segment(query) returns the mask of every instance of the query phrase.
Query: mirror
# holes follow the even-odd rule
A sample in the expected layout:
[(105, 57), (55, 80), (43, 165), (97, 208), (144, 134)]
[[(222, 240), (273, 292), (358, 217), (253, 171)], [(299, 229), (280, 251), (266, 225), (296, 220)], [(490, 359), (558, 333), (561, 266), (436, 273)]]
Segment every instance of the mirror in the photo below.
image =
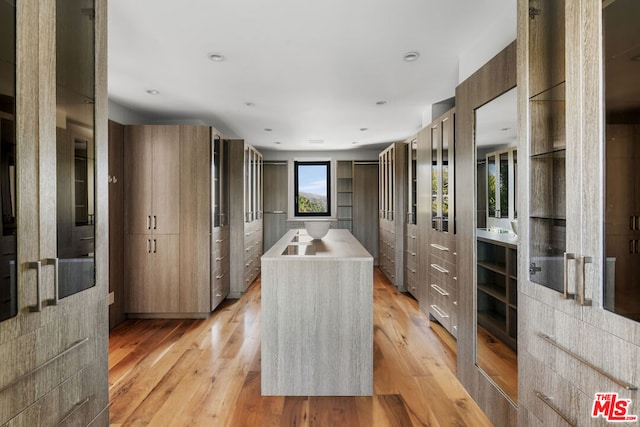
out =
[(95, 286), (94, 228), (95, 224), (95, 202), (94, 83), (95, 60), (94, 55), (94, 0), (69, 1), (65, 0), (56, 0), (56, 130), (57, 238), (58, 298), (63, 298)]
[(640, 3), (636, 0), (617, 0), (604, 2), (603, 17), (603, 34), (605, 101), (605, 179), (606, 183), (605, 200), (605, 274), (604, 307), (608, 310), (640, 322), (640, 206), (638, 202), (640, 193), (640, 81), (637, 77), (640, 73)]
[(0, 238), (0, 246), (2, 254), (0, 258), (0, 321), (16, 316), (17, 312), (16, 256), (16, 176), (15, 103), (16, 83), (15, 79), (16, 63), (16, 9), (15, 4), (8, 2), (0, 2), (0, 207), (2, 211), (2, 218)]
[(476, 222), (477, 226), (476, 233), (476, 302), (476, 364), (502, 391), (513, 403), (517, 402), (517, 239), (516, 205), (517, 137), (517, 89), (514, 88), (475, 110), (475, 141), (477, 165), (476, 174)]

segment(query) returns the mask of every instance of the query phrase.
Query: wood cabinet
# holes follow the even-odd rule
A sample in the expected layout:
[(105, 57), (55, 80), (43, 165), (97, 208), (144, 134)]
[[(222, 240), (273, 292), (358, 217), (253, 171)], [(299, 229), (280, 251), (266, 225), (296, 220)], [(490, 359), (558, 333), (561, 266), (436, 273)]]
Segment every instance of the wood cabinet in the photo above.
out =
[(126, 311), (129, 316), (158, 317), (204, 317), (212, 310), (211, 256), (212, 220), (211, 212), (212, 144), (212, 129), (204, 126), (182, 126), (138, 125), (125, 127), (125, 269)]
[(337, 161), (337, 171), (336, 175), (337, 189), (337, 217), (338, 221), (337, 228), (348, 229), (346, 230), (353, 231), (353, 162), (349, 161)]
[(229, 248), (230, 260), (230, 289), (229, 298), (239, 298), (261, 272), (260, 258), (263, 252), (263, 163), (262, 156), (256, 149), (240, 140), (231, 140), (229, 147), (230, 215), (230, 244)]
[(404, 230), (406, 210), (406, 166), (407, 146), (406, 142), (398, 142), (391, 145), (379, 155), (380, 172), (379, 177), (379, 240), (378, 251), (380, 268), (390, 282), (404, 292)]
[(230, 290), (229, 223), (229, 148), (230, 141), (212, 133), (213, 143), (211, 170), (211, 199), (212, 203), (211, 222), (213, 229), (211, 235), (210, 276), (211, 286), (211, 304), (210, 309), (214, 310), (229, 294)]
[(420, 247), (418, 241), (417, 210), (417, 160), (418, 136), (416, 135), (407, 140), (406, 172), (407, 174), (405, 192), (407, 210), (404, 217), (404, 286), (410, 294), (419, 300), (419, 280), (418, 263)]
[(352, 196), (353, 200), (353, 220), (352, 231), (354, 236), (374, 258), (374, 263), (378, 258), (378, 233), (379, 229), (377, 212), (378, 206), (378, 188), (377, 184), (378, 174), (378, 163), (374, 161), (353, 161), (353, 192)]
[[(637, 414), (638, 391), (630, 389), (640, 384), (640, 323), (609, 311), (605, 297), (609, 272), (603, 223), (607, 217), (603, 198), (607, 190), (605, 149), (603, 149), (605, 92), (602, 78), (605, 61), (602, 49), (603, 14), (608, 8), (625, 7), (625, 2), (572, 2), (558, 1), (540, 2), (535, 16), (530, 17), (530, 1), (518, 1), (519, 30), (518, 41), (523, 60), (519, 61), (520, 151), (527, 150), (528, 162), (519, 168), (522, 194), (529, 195), (529, 202), (520, 203), (519, 212), (526, 211), (525, 223), (520, 225), (521, 248), (518, 305), (521, 322), (518, 342), (519, 370), (519, 425), (558, 425), (565, 422), (576, 425), (605, 425), (605, 419), (591, 417), (596, 392), (615, 392), (620, 399), (632, 399), (631, 413)], [(539, 71), (547, 59), (562, 66), (561, 84), (554, 84), (555, 80), (538, 87)], [(557, 47), (540, 59), (536, 54), (540, 40), (551, 38), (545, 45)], [(621, 16), (631, 17), (630, 29), (637, 20), (637, 7), (622, 11)], [(551, 30), (545, 32), (539, 26), (548, 21), (554, 22)]]
[(419, 298), (421, 309), (445, 327), (452, 335), (457, 336), (458, 289), (455, 214), (455, 108), (435, 119), (418, 134), (418, 153), (421, 185), (425, 186), (422, 191), (428, 191), (429, 199), (423, 196), (421, 202), (419, 221), (425, 229), (422, 236), (421, 245), (425, 253), (421, 255), (422, 281), (424, 288), (422, 292), (423, 298)]
[(288, 180), (288, 163), (285, 161), (266, 161), (263, 163), (264, 197), (264, 209), (263, 218), (264, 232), (263, 251), (267, 251), (274, 244), (287, 232)]
[(497, 337), (513, 349), (517, 351), (517, 296), (518, 292), (517, 283), (517, 246), (513, 239), (501, 238), (500, 234), (497, 238), (492, 238), (490, 233), (482, 233), (479, 229), (477, 240), (477, 324)]
[[(102, 2), (87, 3), (25, 0), (18, 2), (3, 2), (0, 6), (0, 25), (3, 30), (2, 57), (11, 61), (2, 63), (3, 73), (0, 98), (13, 108), (13, 121), (2, 114), (2, 155), (7, 155), (7, 142), (12, 139), (15, 143), (14, 164), (9, 168), (8, 157), (2, 158), (2, 175), (12, 180), (1, 179), (2, 194), (5, 208), (9, 195), (17, 221), (11, 231), (8, 222), (3, 220), (2, 261), (10, 259), (8, 275), (15, 285), (16, 311), (0, 323), (0, 425), (90, 425), (108, 426), (107, 337), (108, 242), (106, 29), (107, 25), (106, 4)], [(65, 203), (72, 198), (58, 199), (56, 106), (61, 109), (65, 103), (67, 118), (59, 121), (59, 129), (73, 120), (91, 129), (95, 148), (94, 169), (94, 209), (102, 214), (95, 217), (95, 232), (92, 236), (94, 256), (85, 255), (79, 265), (89, 265), (91, 274), (86, 276), (88, 288), (69, 281), (70, 260), (65, 259), (65, 247), (58, 244), (58, 204), (62, 202), (71, 214), (75, 205)], [(67, 66), (80, 74), (89, 89), (80, 91), (83, 100), (59, 96), (78, 83), (78, 79), (68, 80)], [(75, 49), (86, 62), (72, 62), (60, 54)], [(7, 240), (17, 243), (17, 252), (7, 251)], [(71, 295), (62, 294), (63, 286), (75, 289)], [(68, 178), (65, 186), (70, 192), (74, 185)], [(89, 116), (75, 114), (89, 110)], [(75, 34), (76, 44), (68, 35)], [(15, 84), (11, 79), (15, 72)]]
[(180, 169), (180, 126), (141, 125), (139, 126), (127, 126), (125, 130), (125, 145), (126, 149), (124, 157), (126, 175), (125, 184), (126, 199), (125, 206), (125, 233), (130, 234), (179, 234), (180, 222)]

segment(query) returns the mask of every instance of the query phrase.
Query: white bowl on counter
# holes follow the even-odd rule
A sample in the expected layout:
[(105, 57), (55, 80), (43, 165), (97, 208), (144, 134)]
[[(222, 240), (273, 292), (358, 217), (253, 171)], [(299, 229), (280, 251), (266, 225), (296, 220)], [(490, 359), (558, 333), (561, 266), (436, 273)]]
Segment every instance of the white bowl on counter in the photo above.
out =
[(304, 225), (307, 232), (312, 238), (317, 239), (322, 239), (328, 232), (330, 228), (331, 222), (327, 221), (316, 220), (314, 221), (304, 221)]

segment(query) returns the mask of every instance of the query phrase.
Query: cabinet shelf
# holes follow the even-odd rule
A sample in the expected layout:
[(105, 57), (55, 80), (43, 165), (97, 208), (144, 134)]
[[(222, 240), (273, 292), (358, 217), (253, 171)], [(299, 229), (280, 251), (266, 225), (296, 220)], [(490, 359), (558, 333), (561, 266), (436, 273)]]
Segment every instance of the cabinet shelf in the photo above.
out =
[(506, 269), (504, 264), (497, 264), (484, 261), (478, 261), (477, 265), (484, 268), (492, 271), (497, 273), (505, 275), (506, 273)]
[(487, 285), (478, 283), (477, 288), (478, 290), (499, 301), (502, 303), (506, 304), (507, 303), (505, 295), (504, 290), (499, 290)]

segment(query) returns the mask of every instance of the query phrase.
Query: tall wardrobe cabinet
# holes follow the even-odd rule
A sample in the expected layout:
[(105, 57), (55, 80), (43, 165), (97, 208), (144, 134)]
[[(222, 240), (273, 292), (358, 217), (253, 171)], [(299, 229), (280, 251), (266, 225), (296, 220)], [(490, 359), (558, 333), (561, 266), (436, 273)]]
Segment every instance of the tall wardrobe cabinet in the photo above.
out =
[(380, 268), (390, 282), (404, 292), (404, 244), (406, 208), (406, 184), (407, 174), (406, 170), (407, 144), (403, 142), (398, 142), (391, 145), (379, 155), (379, 258)]
[[(0, 302), (0, 426), (77, 425), (108, 426), (108, 323), (107, 300), (109, 259), (108, 244), (106, 27), (106, 2), (63, 0), (22, 0), (15, 2), (0, 2), (0, 27), (3, 33), (0, 48), (0, 207), (2, 211), (0, 268), (2, 272)], [(87, 233), (76, 239), (65, 239), (70, 229), (80, 229)], [(58, 157), (58, 148), (67, 153), (76, 150), (73, 156)]]
[(230, 140), (229, 148), (230, 216), (230, 239), (229, 243), (230, 259), (230, 298), (239, 298), (262, 271), (260, 258), (263, 250), (263, 161), (261, 153), (242, 140)]
[(185, 126), (140, 125), (125, 127), (125, 168), (125, 291), (126, 311), (130, 317), (204, 317), (212, 310), (211, 277), (211, 244), (212, 228), (211, 205), (212, 129), (204, 126)]

